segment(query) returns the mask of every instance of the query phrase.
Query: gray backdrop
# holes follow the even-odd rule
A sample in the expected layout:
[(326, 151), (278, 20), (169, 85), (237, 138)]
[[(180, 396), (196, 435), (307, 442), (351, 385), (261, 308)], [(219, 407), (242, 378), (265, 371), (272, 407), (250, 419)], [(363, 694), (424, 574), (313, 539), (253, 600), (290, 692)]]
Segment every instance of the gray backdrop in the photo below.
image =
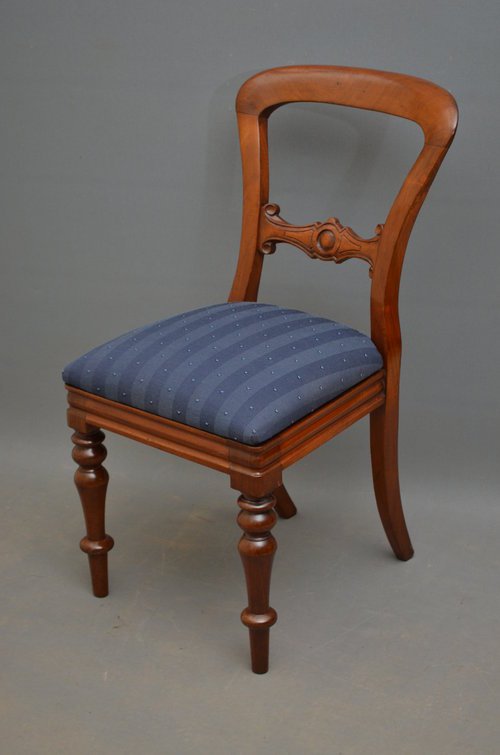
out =
[[(498, 623), (498, 295), (499, 103), (498, 1), (319, 0), (51, 1), (3, 0), (0, 4), (2, 341), (3, 547), (2, 555), (4, 714), (2, 737), (8, 752), (97, 752), (484, 753), (500, 753)], [(408, 248), (401, 289), (403, 348), (400, 449), (402, 490), (416, 555), (406, 566), (390, 559), (372, 499), (366, 420), (290, 470), (286, 478), (301, 515), (275, 529), (280, 546), (273, 580), (273, 603), (281, 616), (272, 636), (271, 674), (259, 679), (248, 672), (246, 637), (237, 617), (246, 600), (235, 546), (234, 497), (223, 476), (115, 437), (109, 437), (109, 530), (118, 543), (111, 556), (112, 594), (105, 602), (90, 597), (85, 562), (77, 547), (83, 526), (73, 485), (61, 368), (85, 350), (136, 325), (226, 298), (235, 266), (240, 231), (240, 170), (234, 104), (237, 88), (250, 74), (270, 66), (304, 63), (364, 66), (405, 72), (431, 79), (454, 92), (462, 113), (457, 136), (420, 216)], [(384, 219), (392, 198), (422, 141), (417, 126), (381, 115), (324, 106), (298, 105), (282, 109), (271, 118), (271, 199), (281, 204), (284, 217), (299, 223), (335, 216), (365, 235)], [(260, 299), (305, 309), (368, 329), (369, 279), (364, 264), (323, 265), (286, 246), (266, 261)]]

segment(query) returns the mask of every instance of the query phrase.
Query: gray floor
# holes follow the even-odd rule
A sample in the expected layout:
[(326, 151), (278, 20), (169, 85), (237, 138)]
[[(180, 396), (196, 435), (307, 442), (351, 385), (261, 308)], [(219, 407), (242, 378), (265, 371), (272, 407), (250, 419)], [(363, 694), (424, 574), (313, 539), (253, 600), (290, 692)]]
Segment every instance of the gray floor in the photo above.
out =
[(72, 482), (64, 426), (52, 427), (50, 442), (13, 443), (8, 450), (7, 499), (2, 525), (2, 753), (30, 753), (323, 753), (488, 754), (500, 753), (500, 699), (498, 637), (499, 605), (498, 499), (488, 482), (496, 462), (492, 457), (469, 467), (467, 442), (448, 452), (443, 444), (450, 435), (449, 418), (436, 416), (434, 427), (424, 428), (406, 418), (402, 435), (402, 477), (409, 525), (416, 549), (415, 559), (403, 565), (391, 557), (376, 515), (370, 481), (366, 421), (360, 424), (290, 470), (286, 482), (301, 512), (295, 519), (279, 523), (275, 530), (279, 544), (271, 593), (280, 618), (272, 633), (271, 671), (261, 678), (249, 672), (246, 635), (238, 616), (245, 602), (242, 573), (235, 548), (234, 498), (223, 476), (116, 437), (108, 437), (110, 476), (108, 529), (117, 542), (111, 557), (111, 596), (101, 601), (90, 596), (86, 562), (77, 545), (83, 526)]

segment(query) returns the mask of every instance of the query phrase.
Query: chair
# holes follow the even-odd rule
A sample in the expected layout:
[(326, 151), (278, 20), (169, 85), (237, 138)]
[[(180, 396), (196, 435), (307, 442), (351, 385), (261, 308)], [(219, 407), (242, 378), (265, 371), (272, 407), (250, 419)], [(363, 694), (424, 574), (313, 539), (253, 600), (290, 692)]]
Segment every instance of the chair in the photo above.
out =
[[(231, 487), (239, 491), (237, 523), (243, 532), (238, 546), (246, 578), (248, 605), (241, 614), (242, 623), (249, 629), (252, 669), (257, 674), (268, 671), (269, 633), (278, 616), (269, 603), (271, 568), (277, 544), (271, 531), (279, 516), (286, 520), (297, 511), (283, 484), (283, 471), (365, 415), (370, 414), (371, 458), (376, 501), (386, 535), (397, 558), (406, 561), (414, 555), (400, 500), (397, 447), (401, 340), (398, 313), (398, 290), (404, 254), (412, 227), (430, 186), (454, 136), (459, 112), (451, 94), (428, 81), (396, 73), (328, 66), (295, 66), (266, 70), (245, 81), (236, 99), (243, 170), (243, 220), (239, 259), (228, 302), (184, 313), (127, 333), (73, 361), (63, 372), (69, 399), (68, 424), (73, 430), (75, 480), (83, 508), (87, 533), (79, 545), (88, 556), (94, 595), (101, 598), (108, 594), (107, 554), (114, 542), (105, 531), (104, 512), (108, 475), (102, 464), (106, 456), (103, 428), (228, 474)], [(392, 205), (384, 225), (378, 225), (373, 238), (363, 238), (334, 218), (299, 227), (282, 219), (279, 206), (269, 202), (267, 122), (275, 108), (291, 102), (319, 102), (383, 112), (418, 122), (425, 136), (424, 145)], [(337, 322), (269, 304), (256, 303), (263, 261), (281, 242), (296, 246), (312, 258), (337, 262), (356, 257), (368, 262), (371, 277), (371, 338)]]

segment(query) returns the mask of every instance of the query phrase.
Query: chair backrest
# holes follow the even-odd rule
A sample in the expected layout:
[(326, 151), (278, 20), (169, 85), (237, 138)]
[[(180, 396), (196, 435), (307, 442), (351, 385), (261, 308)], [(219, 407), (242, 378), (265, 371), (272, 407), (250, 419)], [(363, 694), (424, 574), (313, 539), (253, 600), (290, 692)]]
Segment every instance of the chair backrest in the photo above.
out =
[[(453, 139), (458, 119), (457, 104), (450, 93), (428, 81), (405, 75), (380, 71), (332, 66), (291, 66), (263, 71), (246, 81), (240, 89), (236, 100), (243, 171), (243, 217), (239, 260), (229, 301), (256, 300), (264, 256), (274, 251), (277, 243), (283, 242), (295, 245), (311, 257), (341, 262), (351, 257), (363, 258), (370, 264), (371, 284), (371, 336), (384, 357), (387, 371), (398, 377), (401, 342), (398, 311), (398, 295), (401, 270), (408, 239), (417, 215), (440, 165)], [(384, 224), (377, 227), (375, 236), (365, 240), (334, 218), (304, 226), (293, 226), (279, 217), (279, 205), (269, 203), (269, 171), (267, 125), (270, 114), (280, 106), (294, 102), (319, 102), (383, 112), (415, 121), (423, 131), (425, 139), (423, 147), (394, 200)]]

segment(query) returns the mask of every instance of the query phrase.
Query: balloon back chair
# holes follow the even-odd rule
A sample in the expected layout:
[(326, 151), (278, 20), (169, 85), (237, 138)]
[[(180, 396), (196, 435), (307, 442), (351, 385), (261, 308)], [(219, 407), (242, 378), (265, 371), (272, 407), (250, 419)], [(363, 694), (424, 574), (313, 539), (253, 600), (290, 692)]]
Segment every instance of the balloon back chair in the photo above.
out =
[[(249, 630), (252, 670), (259, 674), (268, 671), (269, 633), (278, 616), (269, 603), (271, 568), (277, 544), (271, 531), (278, 517), (291, 518), (297, 511), (282, 482), (283, 470), (370, 413), (371, 455), (376, 504), (389, 542), (397, 558), (406, 561), (414, 554), (402, 511), (398, 475), (398, 402), (401, 343), (398, 310), (398, 291), (404, 254), (412, 227), (430, 186), (454, 136), (459, 112), (450, 93), (428, 81), (395, 73), (329, 66), (295, 66), (266, 70), (245, 81), (236, 99), (243, 172), (243, 217), (239, 259), (228, 302), (191, 311), (138, 328), (96, 348), (69, 364), (63, 372), (69, 399), (68, 424), (73, 430), (75, 480), (83, 508), (87, 533), (79, 545), (89, 559), (94, 594), (101, 598), (108, 594), (107, 555), (114, 542), (105, 531), (104, 514), (108, 474), (102, 464), (106, 456), (103, 428), (228, 474), (231, 486), (239, 492), (237, 523), (243, 532), (238, 546), (246, 578), (248, 602), (240, 617)], [(363, 238), (334, 218), (304, 226), (291, 225), (281, 217), (279, 205), (269, 202), (267, 119), (276, 108), (292, 102), (318, 102), (376, 111), (416, 121), (424, 133), (424, 144), (393, 203), (384, 224), (377, 226), (374, 237)], [(281, 243), (292, 244), (312, 258), (340, 263), (354, 257), (368, 262), (371, 278), (371, 337), (332, 320), (257, 301), (263, 261)]]

